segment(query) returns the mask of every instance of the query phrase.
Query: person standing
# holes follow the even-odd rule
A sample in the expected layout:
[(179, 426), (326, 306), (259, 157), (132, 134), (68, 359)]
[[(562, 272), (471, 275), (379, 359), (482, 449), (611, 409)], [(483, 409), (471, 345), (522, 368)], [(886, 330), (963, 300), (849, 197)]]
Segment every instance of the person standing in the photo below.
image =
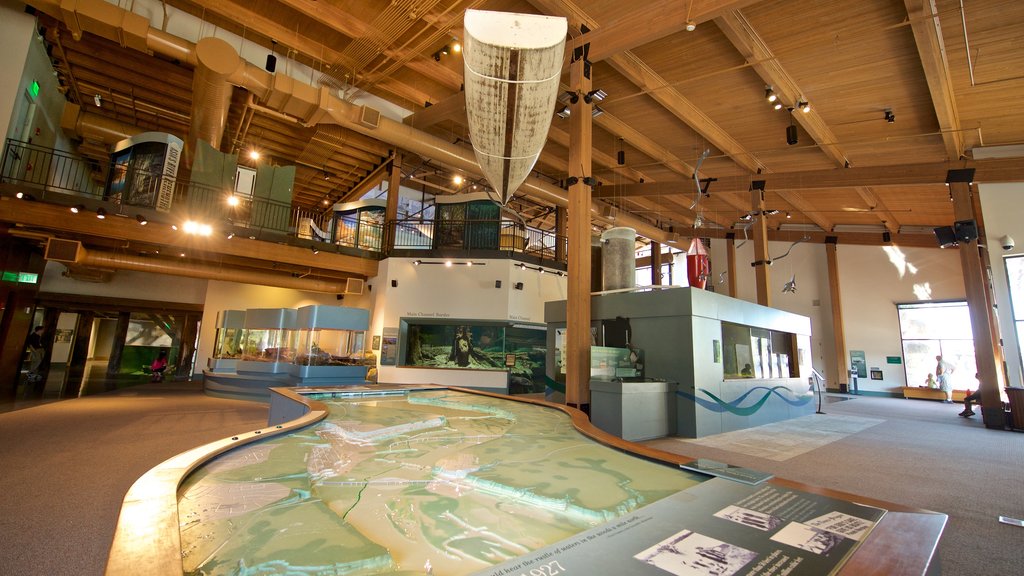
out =
[(935, 373), (940, 389), (944, 392), (945, 396), (944, 403), (952, 403), (952, 384), (950, 378), (955, 369), (953, 365), (943, 359), (943, 355), (937, 355), (936, 358), (937, 363)]
[(31, 334), (27, 337), (26, 346), (29, 356), (28, 382), (32, 384), (36, 383), (42, 380), (41, 368), (45, 355), (45, 350), (42, 336), (44, 330), (43, 326), (36, 326)]

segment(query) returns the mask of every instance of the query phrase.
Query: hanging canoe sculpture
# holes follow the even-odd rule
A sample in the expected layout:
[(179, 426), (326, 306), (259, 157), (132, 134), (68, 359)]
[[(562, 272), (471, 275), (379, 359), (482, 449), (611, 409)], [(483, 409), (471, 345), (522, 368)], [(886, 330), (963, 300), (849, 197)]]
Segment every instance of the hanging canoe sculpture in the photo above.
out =
[(477, 161), (491, 186), (498, 194), (503, 204), (507, 203), (531, 171), (545, 143), (558, 94), (567, 28), (566, 18), (467, 9), (464, 22), (465, 34), (463, 54), (465, 74), (465, 97), (470, 135)]

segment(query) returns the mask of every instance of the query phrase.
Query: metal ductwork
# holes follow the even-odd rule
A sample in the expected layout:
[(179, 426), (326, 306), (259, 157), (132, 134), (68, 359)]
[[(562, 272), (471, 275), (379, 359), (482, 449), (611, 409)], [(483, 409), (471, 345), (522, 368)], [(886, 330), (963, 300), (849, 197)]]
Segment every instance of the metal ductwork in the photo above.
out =
[[(348, 103), (333, 95), (327, 85), (317, 88), (282, 74), (270, 74), (255, 65), (241, 59), (233, 47), (221, 40), (210, 38), (200, 40), (210, 48), (197, 51), (197, 46), (151, 27), (146, 19), (101, 0), (32, 0), (27, 3), (47, 14), (62, 18), (78, 39), (84, 30), (142, 51), (151, 51), (197, 66), (197, 75), (202, 74), (204, 83), (220, 77), (253, 93), (266, 107), (296, 118), (310, 125), (323, 122), (333, 123), (458, 169), (480, 175), (481, 170), (472, 151), (382, 116), (375, 128), (361, 122), (365, 115), (364, 107)], [(603, 216), (609, 206), (602, 202), (592, 202), (591, 219), (609, 224), (634, 228), (640, 235), (662, 243), (675, 242), (679, 236), (664, 231), (639, 218), (622, 213), (615, 218)], [(568, 191), (531, 176), (519, 188), (537, 199), (563, 207), (568, 207)], [(219, 99), (224, 92), (230, 93), (230, 86), (223, 89), (207, 87), (209, 97)], [(223, 54), (221, 44), (230, 49), (234, 57)], [(199, 66), (210, 67), (210, 73), (198, 71)], [(236, 68), (228, 74), (224, 71), (236, 62)], [(200, 65), (198, 55), (211, 61)], [(197, 127), (196, 115), (193, 111), (193, 131)], [(197, 93), (195, 103), (202, 101)], [(212, 133), (214, 128), (207, 126), (208, 132)]]
[(351, 279), (332, 281), (303, 277), (296, 278), (276, 273), (209, 265), (195, 262), (171, 262), (155, 258), (127, 254), (98, 251), (84, 248), (80, 242), (60, 239), (49, 239), (46, 250), (46, 259), (61, 262), (68, 266), (87, 267), (115, 270), (127, 270), (181, 276), (202, 279), (280, 287), (304, 291), (338, 294), (350, 293)]
[(143, 129), (97, 114), (83, 111), (79, 105), (66, 101), (61, 120), (61, 128), (68, 134), (74, 134), (90, 140), (98, 141), (108, 145), (113, 145), (120, 141), (145, 131)]
[(241, 60), (236, 50), (224, 40), (214, 37), (207, 37), (200, 40), (195, 46), (196, 62), (193, 78), (193, 99), (191, 113), (191, 123), (189, 139), (190, 149), (194, 150), (194, 140), (202, 140), (210, 144), (213, 148), (218, 149), (225, 130), (233, 87), (228, 81), (229, 75), (239, 68)]

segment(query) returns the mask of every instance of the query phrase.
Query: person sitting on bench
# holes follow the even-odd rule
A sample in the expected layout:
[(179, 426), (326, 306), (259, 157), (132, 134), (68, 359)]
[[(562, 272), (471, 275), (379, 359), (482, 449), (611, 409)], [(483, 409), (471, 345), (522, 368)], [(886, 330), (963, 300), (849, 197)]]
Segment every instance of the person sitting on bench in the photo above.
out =
[(980, 378), (978, 374), (974, 376), (979, 380), (979, 384), (976, 390), (965, 396), (964, 401), (964, 410), (959, 415), (966, 418), (975, 415), (975, 413), (972, 409), (972, 403), (979, 402), (981, 398), (980, 383)]
[(167, 355), (167, 351), (161, 351), (158, 356), (153, 362), (150, 367), (152, 374), (152, 382), (161, 382), (168, 364)]

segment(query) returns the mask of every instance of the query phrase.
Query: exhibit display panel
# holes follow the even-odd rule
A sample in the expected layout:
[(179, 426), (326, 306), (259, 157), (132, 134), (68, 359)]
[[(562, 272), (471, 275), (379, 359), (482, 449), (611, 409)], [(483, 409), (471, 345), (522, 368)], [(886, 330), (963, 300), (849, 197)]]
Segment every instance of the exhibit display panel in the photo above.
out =
[(285, 372), (295, 353), (293, 338), (293, 332), (296, 316), (296, 309), (276, 308), (274, 309), (247, 309), (242, 339), (242, 354), (237, 366), (238, 371), (273, 373)]
[(243, 329), (245, 317), (245, 310), (224, 310), (219, 312), (212, 355), (208, 360), (207, 365), (210, 370), (235, 370), (237, 366), (237, 361), (242, 355), (242, 349)]
[(356, 381), (363, 382), (368, 368), (367, 364), (365, 335), (369, 324), (369, 311), (365, 309), (335, 306), (313, 305), (298, 308), (292, 338), (295, 350), (288, 372), (300, 378), (313, 378), (332, 379), (337, 383)]

